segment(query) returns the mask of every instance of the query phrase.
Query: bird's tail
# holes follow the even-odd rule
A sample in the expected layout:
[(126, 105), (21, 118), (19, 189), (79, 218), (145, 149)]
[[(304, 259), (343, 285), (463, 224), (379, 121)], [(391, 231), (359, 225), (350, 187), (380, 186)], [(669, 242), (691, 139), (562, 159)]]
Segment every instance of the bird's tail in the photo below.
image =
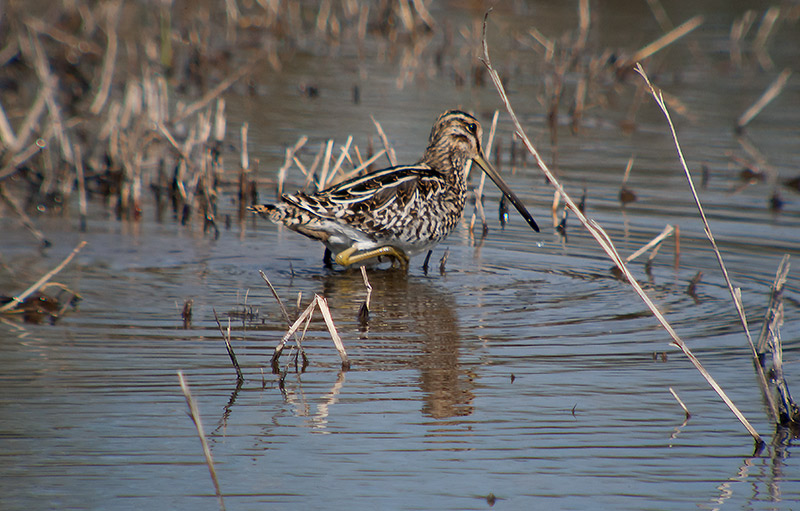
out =
[(248, 207), (248, 210), (267, 218), (276, 223), (280, 222), (285, 218), (286, 214), (285, 208), (276, 205), (268, 204), (261, 205), (256, 205)]

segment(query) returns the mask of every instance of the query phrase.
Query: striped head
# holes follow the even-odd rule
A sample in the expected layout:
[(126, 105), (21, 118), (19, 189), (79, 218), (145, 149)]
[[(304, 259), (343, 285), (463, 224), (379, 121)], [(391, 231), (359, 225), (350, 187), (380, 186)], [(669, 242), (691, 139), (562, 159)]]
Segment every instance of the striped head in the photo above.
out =
[(478, 120), (471, 115), (459, 110), (450, 110), (439, 116), (430, 133), (429, 144), (422, 161), (439, 171), (445, 173), (451, 172), (462, 173), (467, 162), (477, 157), (483, 160), (483, 153), (481, 149), (482, 129)]
[(429, 144), (422, 161), (441, 173), (445, 174), (451, 179), (465, 180), (464, 170), (467, 162), (472, 160), (487, 174), (525, 219), (531, 228), (538, 232), (539, 228), (529, 212), (496, 171), (486, 160), (481, 148), (482, 130), (480, 124), (475, 117), (462, 111), (451, 110), (442, 114), (437, 120), (432, 129), (429, 140)]

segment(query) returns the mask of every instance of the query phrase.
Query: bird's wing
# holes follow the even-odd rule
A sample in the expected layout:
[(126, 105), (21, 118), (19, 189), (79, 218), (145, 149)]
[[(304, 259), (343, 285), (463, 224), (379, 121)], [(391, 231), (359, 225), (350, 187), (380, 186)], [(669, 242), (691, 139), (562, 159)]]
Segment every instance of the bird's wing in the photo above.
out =
[(374, 212), (393, 205), (402, 208), (412, 199), (420, 187), (424, 187), (428, 181), (424, 177), (434, 174), (434, 170), (422, 165), (413, 165), (388, 168), (342, 182), (322, 191), (312, 194), (301, 193), (283, 196), (284, 200), (319, 217), (332, 219), (353, 216), (363, 212)]

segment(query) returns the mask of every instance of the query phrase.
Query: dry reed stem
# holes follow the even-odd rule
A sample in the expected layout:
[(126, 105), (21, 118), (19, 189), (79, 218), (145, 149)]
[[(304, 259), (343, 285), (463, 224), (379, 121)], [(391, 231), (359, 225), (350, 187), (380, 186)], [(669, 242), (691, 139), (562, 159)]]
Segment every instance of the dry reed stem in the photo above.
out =
[(76, 48), (80, 48), (82, 53), (98, 56), (102, 54), (102, 48), (95, 43), (89, 40), (80, 38), (51, 25), (47, 25), (42, 19), (30, 17), (24, 21), (26, 26), (39, 33), (45, 34), (54, 40), (59, 42), (69, 47)]
[(767, 52), (766, 45), (770, 34), (780, 14), (781, 8), (778, 6), (772, 6), (765, 12), (753, 42), (753, 49), (760, 66), (766, 70), (770, 70), (775, 67)]
[[(45, 94), (45, 102), (50, 115), (50, 125), (59, 144), (63, 158), (68, 163), (73, 163), (73, 153), (71, 144), (64, 129), (60, 108), (55, 97), (55, 87), (44, 87), (43, 90)], [(34, 61), (34, 67), (37, 75), (41, 83), (45, 84), (58, 82), (53, 76), (44, 51), (38, 38), (38, 34), (33, 33), (31, 29), (30, 36), (30, 46), (20, 44), (21, 49), (27, 48), (26, 56)]]
[(666, 33), (673, 29), (674, 27), (665, 10), (662, 4), (657, 0), (647, 0), (647, 3), (654, 17), (658, 23), (662, 31)]
[(690, 417), (691, 419), (691, 414), (688, 409), (684, 403), (673, 389), (672, 387), (669, 387), (669, 390), (672, 395), (678, 403), (683, 410), (685, 414), (687, 421)]
[(315, 299), (319, 307), (337, 351), (338, 351), (342, 361), (342, 369), (345, 370), (349, 369), (350, 364), (343, 344), (340, 338), (333, 322), (330, 310), (327, 304), (327, 300), (323, 297), (315, 294)]
[(782, 92), (792, 72), (790, 68), (786, 68), (780, 74), (770, 85), (754, 104), (749, 107), (739, 118), (736, 125), (737, 130), (740, 131), (748, 124), (772, 101)]
[(781, 8), (778, 6), (771, 6), (765, 13), (756, 34), (753, 45), (757, 52), (765, 48), (765, 47), (770, 34), (780, 14)]
[(328, 174), (330, 169), (330, 161), (332, 153), (333, 145), (333, 139), (329, 139), (327, 142), (323, 159), (323, 164), (320, 178), (317, 185), (317, 189), (321, 190), (325, 188), (325, 184), (328, 178)]
[(635, 155), (631, 155), (629, 158), (624, 174), (622, 182), (622, 187), (624, 188), (630, 176), (630, 173), (632, 169), (633, 164), (635, 160)]
[(771, 287), (769, 303), (765, 315), (763, 325), (756, 344), (756, 351), (760, 354), (765, 353), (768, 345), (770, 333), (770, 327), (777, 312), (777, 308), (782, 301), (782, 295), (790, 267), (789, 260), (790, 256), (787, 253), (782, 259), (778, 267), (775, 279)]
[(225, 506), (211, 452), (206, 439), (199, 410), (192, 396), (188, 385), (181, 370), (177, 372), (181, 389), (189, 409), (189, 415), (195, 425), (198, 436), (201, 442), (203, 451), (218, 501), (221, 510), (225, 511)]
[(20, 126), (16, 135), (17, 141), (17, 145), (13, 150), (18, 150), (27, 143), (34, 129), (39, 123), (40, 118), (46, 107), (46, 98), (51, 94), (56, 85), (56, 81), (55, 77), (51, 77), (47, 82), (42, 85), (33, 103)]
[[(758, 355), (750, 334), (743, 306), (739, 289), (734, 287), (730, 279), (725, 265), (709, 225), (703, 208), (698, 196), (689, 170), (687, 165), (673, 124), (663, 98), (651, 83), (641, 64), (637, 63), (636, 70), (645, 81), (654, 99), (665, 116), (683, 169), (691, 192), (703, 223), (705, 233), (711, 244), (736, 309), (743, 329), (755, 361), (759, 360)], [(758, 378), (763, 392), (766, 398), (771, 404), (766, 377), (760, 364), (756, 363)], [(761, 441), (754, 429), (751, 433), (757, 441)], [(743, 423), (748, 429), (752, 427), (747, 423)], [(733, 405), (732, 401), (729, 406)], [(737, 408), (734, 413), (738, 412)], [(740, 420), (744, 419), (743, 415)]]
[(666, 225), (663, 231), (649, 242), (633, 253), (626, 258), (624, 262), (629, 263), (637, 258), (651, 248), (656, 247), (656, 251), (661, 243), (675, 231), (675, 228), (671, 225)]
[(577, 40), (575, 41), (574, 48), (575, 53), (582, 51), (585, 46), (587, 39), (590, 26), (591, 17), (590, 14), (590, 4), (589, 0), (579, 0), (579, 32)]
[(82, 241), (72, 251), (59, 265), (44, 275), (37, 281), (22, 293), (14, 297), (7, 303), (0, 307), (0, 313), (14, 309), (20, 304), (29, 296), (38, 290), (54, 276), (62, 270), (87, 243), (86, 241)]
[(248, 130), (249, 126), (247, 122), (243, 122), (240, 132), (241, 136), (241, 144), (240, 161), (241, 169), (245, 171), (249, 170), (249, 164), (248, 141)]
[(779, 406), (780, 418), (779, 424), (783, 425), (794, 424), (796, 427), (800, 422), (800, 410), (794, 402), (789, 391), (788, 386), (783, 373), (783, 358), (782, 341), (780, 333), (780, 327), (783, 322), (783, 307), (782, 302), (777, 305), (776, 312), (772, 319), (769, 326), (770, 334), (770, 342), (773, 362), (772, 367), (772, 376), (780, 398)]
[(98, 115), (101, 111), (106, 103), (111, 87), (117, 53), (118, 40), (117, 33), (117, 26), (119, 21), (122, 3), (120, 0), (106, 4), (106, 17), (105, 30), (107, 38), (107, 44), (102, 66), (101, 78), (96, 95), (89, 109), (93, 115)]
[(390, 145), (386, 135), (382, 128), (381, 124), (372, 116), (371, 117), (372, 120), (381, 139), (385, 149), (387, 158), (391, 166), (397, 166), (397, 161), (394, 149)]
[(435, 26), (435, 21), (425, 5), (424, 0), (413, 0), (413, 4), (414, 8), (417, 12), (422, 20), (429, 28), (433, 29)]
[(632, 56), (624, 61), (623, 67), (629, 66), (651, 56), (689, 33), (700, 26), (704, 20), (703, 15), (697, 15), (639, 50)]
[(636, 293), (640, 297), (672, 339), (674, 344), (683, 352), (743, 425), (759, 445), (763, 444), (761, 437), (691, 351), (680, 338), (636, 280), (616, 250), (609, 236), (594, 220), (587, 219), (561, 185), (542, 159), (538, 152), (534, 147), (521, 125), (515, 113), (498, 74), (492, 66), (489, 56), (485, 32), (489, 10), (484, 18), (482, 43), (483, 49), (483, 63), (488, 68), (490, 76), (498, 92), (512, 119), (518, 134), (528, 150), (535, 158), (540, 168), (550, 182), (558, 191), (567, 205), (618, 267)]
[(304, 135), (298, 139), (298, 140), (292, 148), (286, 148), (285, 155), (285, 160), (283, 166), (279, 169), (277, 191), (279, 197), (283, 194), (283, 187), (288, 169), (290, 168), (293, 161), (295, 161), (295, 153), (308, 142), (308, 137)]
[(292, 323), (289, 314), (282, 301), (277, 293), (275, 289), (266, 275), (262, 270), (258, 270), (262, 278), (268, 286), (274, 297), (278, 303), (284, 317), (287, 322), (290, 326)]
[(205, 107), (212, 101), (239, 80), (254, 70), (259, 59), (254, 59), (241, 67), (234, 73), (211, 90), (207, 92), (204, 96), (186, 107), (174, 117), (173, 122), (177, 123), (181, 121)]
[(78, 191), (80, 218), (80, 231), (85, 232), (87, 228), (87, 205), (85, 179), (81, 148), (80, 144), (75, 146), (75, 160), (76, 176)]
[(353, 136), (349, 135), (345, 144), (341, 148), (340, 154), (330, 172), (326, 185), (333, 181), (334, 176), (340, 171), (345, 159), (349, 159), (349, 148), (352, 146)]
[(0, 140), (5, 146), (14, 150), (18, 145), (18, 140), (9, 122), (4, 109), (0, 102)]
[[(329, 332), (342, 361), (342, 370), (348, 370), (350, 366), (349, 360), (343, 344), (333, 322), (327, 302), (324, 297), (315, 294), (314, 298), (310, 304), (291, 326), (274, 350), (272, 362), (274, 368), (287, 340), (299, 329), (304, 320), (309, 320), (314, 311), (315, 307), (319, 307)], [(298, 339), (298, 348), (302, 349)]]
[(373, 289), (368, 279), (366, 268), (365, 266), (361, 266), (361, 271), (367, 293), (365, 299), (365, 303), (367, 311), (369, 311), (370, 307), (371, 296)]
[(226, 345), (226, 349), (232, 364), (236, 370), (237, 378), (237, 382), (240, 383), (244, 381), (243, 373), (239, 364), (237, 358), (230, 341), (231, 337), (230, 326), (230, 316), (228, 319), (228, 325), (227, 332), (224, 332), (215, 309), (212, 308), (215, 320)]
[[(277, 367), (277, 362), (283, 350), (286, 343), (291, 336), (295, 334), (305, 319), (309, 317), (313, 312), (313, 311), (316, 306), (316, 300), (313, 300), (304, 311), (290, 326), (289, 329), (276, 346), (273, 353), (272, 360), (272, 366), (273, 368)], [(299, 349), (301, 349), (301, 340), (295, 336), (295, 339)]]
[(339, 182), (344, 181), (353, 177), (368, 167), (378, 159), (386, 153), (385, 149), (381, 149), (373, 155), (367, 160), (362, 163), (357, 167), (346, 174), (343, 174), (339, 181)]

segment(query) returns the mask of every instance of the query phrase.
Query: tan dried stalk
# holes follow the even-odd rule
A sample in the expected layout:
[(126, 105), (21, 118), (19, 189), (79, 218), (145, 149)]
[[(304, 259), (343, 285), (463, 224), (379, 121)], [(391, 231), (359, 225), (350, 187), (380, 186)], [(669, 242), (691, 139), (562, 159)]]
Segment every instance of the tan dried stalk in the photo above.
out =
[(515, 113), (498, 74), (491, 64), (486, 41), (486, 22), (488, 11), (484, 19), (482, 43), (483, 49), (483, 63), (487, 68), (500, 97), (513, 121), (518, 134), (528, 150), (534, 157), (539, 167), (564, 200), (567, 206), (595, 239), (616, 265), (637, 294), (647, 306), (672, 339), (674, 345), (678, 347), (687, 357), (743, 425), (755, 440), (759, 446), (763, 444), (761, 437), (719, 385), (677, 334), (636, 280), (617, 251), (607, 233), (593, 220), (586, 218), (544, 162), (522, 127)]

